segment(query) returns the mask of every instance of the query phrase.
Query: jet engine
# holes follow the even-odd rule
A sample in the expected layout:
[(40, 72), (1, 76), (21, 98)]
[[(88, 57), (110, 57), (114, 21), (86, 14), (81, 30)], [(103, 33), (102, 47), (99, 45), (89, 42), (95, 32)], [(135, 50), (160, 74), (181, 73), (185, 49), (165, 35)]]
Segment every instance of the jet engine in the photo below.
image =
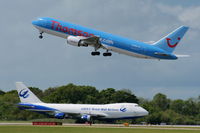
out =
[(91, 121), (91, 116), (89, 115), (82, 115), (81, 118), (82, 119), (86, 121)]
[(80, 47), (81, 46), (87, 47), (89, 45), (87, 44), (82, 40), (80, 39), (86, 39), (84, 37), (78, 36), (68, 36), (67, 39), (67, 43), (71, 45)]
[(65, 117), (65, 113), (61, 112), (57, 112), (59, 113), (55, 113), (54, 117), (55, 115), (55, 118), (60, 119), (64, 119)]

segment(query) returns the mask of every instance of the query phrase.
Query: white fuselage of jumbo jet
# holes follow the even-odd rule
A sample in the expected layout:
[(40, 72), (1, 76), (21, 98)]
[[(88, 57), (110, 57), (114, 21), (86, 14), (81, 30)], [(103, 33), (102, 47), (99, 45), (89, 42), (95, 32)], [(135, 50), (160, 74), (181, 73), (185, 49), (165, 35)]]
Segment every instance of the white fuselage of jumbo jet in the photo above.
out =
[[(92, 117), (97, 117), (100, 119), (128, 119), (140, 117), (147, 115), (148, 115), (148, 111), (141, 107), (137, 104), (133, 103), (124, 103), (106, 104), (65, 104), (59, 104), (41, 103), (32, 103), (32, 105), (46, 107), (52, 109), (53, 109), (58, 112), (62, 112), (66, 114), (66, 117), (68, 116), (67, 114), (72, 115), (70, 114), (75, 114), (80, 116), (84, 115), (88, 115)], [(43, 109), (41, 108), (35, 109), (33, 108), (29, 110), (36, 111), (40, 111)]]
[(41, 101), (40, 100), (37, 96), (32, 93), (30, 89), (25, 86), (22, 82), (16, 82), (16, 85), (18, 93), (21, 103), (18, 104), (19, 108), (26, 110), (32, 111), (49, 115), (59, 119), (68, 118), (80, 118), (87, 121), (91, 121), (93, 119), (129, 119), (141, 117), (148, 115), (148, 111), (138, 105), (139, 104), (133, 103), (122, 103), (102, 104), (69, 104), (45, 103)]

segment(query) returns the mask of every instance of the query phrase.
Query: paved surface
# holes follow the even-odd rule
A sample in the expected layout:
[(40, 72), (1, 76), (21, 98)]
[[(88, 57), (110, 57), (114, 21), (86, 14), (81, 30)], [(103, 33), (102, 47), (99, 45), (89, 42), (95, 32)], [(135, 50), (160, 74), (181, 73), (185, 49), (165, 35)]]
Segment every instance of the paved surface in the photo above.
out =
[[(153, 129), (157, 129), (174, 130), (200, 130), (200, 125), (196, 126), (190, 125), (133, 125), (131, 124), (127, 127), (126, 127), (122, 124), (92, 124), (92, 126), (91, 126), (88, 124), (75, 124), (63, 123), (63, 127), (83, 127), (100, 128), (138, 128)], [(0, 126), (6, 126), (4, 125), (9, 126), (32, 126), (32, 123), (0, 123)], [(47, 126), (49, 125), (45, 125), (43, 126)], [(43, 125), (38, 125), (41, 126)]]
[(27, 125), (32, 125), (32, 123), (0, 123), (0, 125), (22, 125), (20, 126)]

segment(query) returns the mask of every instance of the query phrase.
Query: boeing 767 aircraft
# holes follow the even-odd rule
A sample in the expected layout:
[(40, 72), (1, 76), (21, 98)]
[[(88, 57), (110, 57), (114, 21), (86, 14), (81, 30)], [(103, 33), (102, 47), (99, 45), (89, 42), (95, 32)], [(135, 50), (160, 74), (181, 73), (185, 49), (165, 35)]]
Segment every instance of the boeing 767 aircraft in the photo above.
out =
[(189, 28), (185, 26), (182, 26), (178, 28), (166, 36), (156, 42), (152, 44), (150, 44), (129, 39), (111, 34), (104, 32), (95, 30), (78, 25), (65, 22), (51, 18), (44, 17), (32, 22), (33, 25), (39, 30), (40, 34), (39, 38), (43, 38), (43, 33), (46, 33), (61, 37), (66, 39), (68, 44), (69, 44), (80, 47), (81, 46), (85, 47), (90, 46), (94, 46), (94, 51), (90, 54), (94, 56), (96, 55), (100, 55), (99, 49), (101, 48), (106, 49), (102, 56), (110, 56), (112, 55), (111, 51), (112, 51), (123, 54), (140, 58), (151, 59), (163, 59), (174, 60), (178, 58), (179, 57), (185, 57), (188, 55), (177, 55), (173, 54), (173, 52), (175, 48), (183, 37), (186, 32)]
[(22, 82), (16, 82), (16, 86), (20, 100), (21, 101), (18, 105), (20, 109), (23, 109), (40, 113), (46, 114), (50, 116), (52, 116), (59, 119), (70, 118), (82, 119), (82, 120), (90, 122), (95, 119), (104, 120), (128, 119), (131, 119), (141, 117), (148, 115), (148, 111), (138, 105), (139, 104), (133, 103), (123, 103), (103, 104), (63, 104), (49, 103), (45, 103), (39, 100)]

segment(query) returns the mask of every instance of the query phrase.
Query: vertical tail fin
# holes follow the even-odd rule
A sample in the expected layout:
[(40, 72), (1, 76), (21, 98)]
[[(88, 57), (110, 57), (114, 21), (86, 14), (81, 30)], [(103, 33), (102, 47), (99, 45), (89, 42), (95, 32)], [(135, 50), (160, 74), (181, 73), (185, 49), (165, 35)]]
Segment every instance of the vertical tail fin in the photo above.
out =
[(158, 41), (154, 43), (154, 46), (156, 46), (170, 53), (172, 53), (173, 52), (175, 48), (183, 37), (185, 33), (186, 33), (189, 28), (190, 27), (182, 26), (178, 28), (169, 34)]
[(16, 86), (20, 100), (22, 103), (42, 103), (39, 98), (32, 93), (31, 90), (27, 89), (29, 88), (27, 87), (21, 82), (16, 82)]

